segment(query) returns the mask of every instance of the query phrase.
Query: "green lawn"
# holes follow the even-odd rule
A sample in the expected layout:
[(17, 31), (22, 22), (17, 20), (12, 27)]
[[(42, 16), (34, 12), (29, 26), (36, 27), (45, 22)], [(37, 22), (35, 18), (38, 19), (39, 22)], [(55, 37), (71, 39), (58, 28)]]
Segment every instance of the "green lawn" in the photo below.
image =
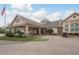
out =
[(2, 36), (1, 38), (0, 36), (0, 40), (4, 40), (11, 41), (47, 41), (47, 39), (41, 38), (39, 37), (41, 36), (33, 36), (21, 37), (12, 37)]

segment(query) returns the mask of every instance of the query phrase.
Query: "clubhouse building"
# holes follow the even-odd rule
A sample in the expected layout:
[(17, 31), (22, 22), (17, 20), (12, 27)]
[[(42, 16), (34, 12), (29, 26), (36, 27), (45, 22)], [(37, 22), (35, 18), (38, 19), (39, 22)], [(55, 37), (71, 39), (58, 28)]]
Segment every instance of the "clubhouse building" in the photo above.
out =
[(69, 16), (63, 21), (63, 32), (66, 32), (70, 34), (79, 34), (79, 13), (73, 12), (75, 13), (73, 13)]
[(51, 34), (58, 34), (59, 32), (59, 35), (62, 31), (62, 24), (61, 26), (62, 21), (63, 20), (61, 20), (50, 22), (46, 24), (39, 23), (24, 17), (20, 15), (16, 15), (16, 16), (12, 22), (10, 26), (10, 30), (13, 32), (14, 32), (18, 30), (25, 33), (26, 34), (48, 34), (47, 31), (47, 29), (51, 28), (52, 30), (53, 28), (53, 33)]
[(51, 28), (52, 30), (53, 28), (53, 33), (51, 34), (61, 34), (63, 32), (72, 33), (73, 34), (78, 33), (79, 35), (79, 13), (73, 12), (75, 13), (73, 13), (65, 19), (64, 20), (52, 21), (46, 24), (36, 22), (32, 20), (27, 18), (20, 15), (16, 15), (10, 26), (10, 30), (13, 32), (18, 31), (16, 30), (20, 30), (21, 32), (25, 32), (24, 33), (29, 35), (30, 34), (48, 34), (47, 29)]

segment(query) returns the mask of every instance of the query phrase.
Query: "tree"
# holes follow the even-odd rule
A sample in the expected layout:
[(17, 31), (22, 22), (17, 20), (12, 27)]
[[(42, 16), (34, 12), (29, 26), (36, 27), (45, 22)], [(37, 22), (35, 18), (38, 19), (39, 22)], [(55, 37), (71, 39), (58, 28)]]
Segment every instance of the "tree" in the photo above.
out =
[(53, 29), (49, 29), (46, 31), (50, 34), (53, 33)]
[(4, 29), (0, 27), (0, 33), (4, 33)]

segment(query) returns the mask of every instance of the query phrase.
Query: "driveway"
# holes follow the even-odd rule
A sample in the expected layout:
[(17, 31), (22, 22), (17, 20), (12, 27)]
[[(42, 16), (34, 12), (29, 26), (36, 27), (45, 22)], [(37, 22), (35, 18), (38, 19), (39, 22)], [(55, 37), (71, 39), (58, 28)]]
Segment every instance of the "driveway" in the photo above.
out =
[(33, 41), (27, 42), (13, 41), (0, 41), (0, 54), (3, 55), (15, 55), (13, 54), (17, 55), (15, 54), (21, 55), (25, 55), (23, 54), (30, 55), (71, 55), (69, 54), (75, 55), (73, 54), (78, 55), (79, 53), (79, 37), (73, 37), (67, 38), (63, 38), (60, 36), (42, 36), (42, 38), (46, 38), (50, 40), (44, 41)]

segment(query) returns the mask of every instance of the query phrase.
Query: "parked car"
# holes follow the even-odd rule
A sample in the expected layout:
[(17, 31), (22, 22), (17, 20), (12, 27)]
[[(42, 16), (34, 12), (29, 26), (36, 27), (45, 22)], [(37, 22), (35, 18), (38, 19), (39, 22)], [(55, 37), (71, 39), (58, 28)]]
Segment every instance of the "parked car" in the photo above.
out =
[(62, 36), (64, 37), (68, 37), (68, 33), (67, 32), (63, 32)]

